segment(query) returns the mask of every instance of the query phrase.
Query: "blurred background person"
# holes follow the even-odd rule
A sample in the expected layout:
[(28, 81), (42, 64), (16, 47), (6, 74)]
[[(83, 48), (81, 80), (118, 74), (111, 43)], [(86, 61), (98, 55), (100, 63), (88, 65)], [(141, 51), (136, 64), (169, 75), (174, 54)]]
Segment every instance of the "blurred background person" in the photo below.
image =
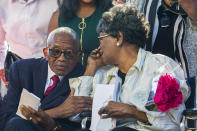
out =
[(103, 13), (105, 11), (112, 7), (112, 0), (58, 0), (59, 6), (59, 10), (54, 13), (50, 21), (48, 32), (48, 33), (55, 28), (65, 26), (70, 27), (77, 32), (77, 33), (80, 37), (81, 52), (82, 52), (81, 58), (79, 61), (85, 70), (88, 56), (91, 52), (91, 51), (99, 46), (98, 35), (96, 32), (96, 28), (97, 24)]
[(160, 53), (170, 57), (180, 63), (182, 66), (186, 75), (189, 76), (197, 76), (197, 41), (197, 0), (128, 0), (127, 3), (134, 3), (140, 11), (140, 12), (144, 14), (146, 18), (150, 23), (151, 29), (149, 39), (145, 48), (153, 53)]
[(28, 58), (39, 57), (43, 56), (42, 54), (42, 50), (45, 46), (45, 42), (44, 42), (47, 36), (47, 34), (48, 24), (52, 15), (52, 13), (56, 11), (58, 7), (57, 2), (56, 0), (1, 0), (0, 3), (0, 77), (5, 83), (4, 72), (4, 62), (6, 54), (6, 52), (9, 46), (9, 50), (16, 54), (22, 58)]

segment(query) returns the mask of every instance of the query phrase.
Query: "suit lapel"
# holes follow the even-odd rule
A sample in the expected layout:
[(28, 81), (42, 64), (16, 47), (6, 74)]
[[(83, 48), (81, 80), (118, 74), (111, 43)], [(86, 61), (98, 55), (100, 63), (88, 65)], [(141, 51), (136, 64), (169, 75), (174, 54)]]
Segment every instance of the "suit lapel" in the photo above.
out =
[(48, 62), (44, 59), (42, 59), (38, 62), (40, 63), (34, 66), (37, 66), (36, 71), (35, 69), (33, 77), (34, 81), (34, 90), (36, 91), (34, 91), (37, 95), (39, 98), (43, 99), (44, 95), (44, 91), (47, 77), (48, 71)]

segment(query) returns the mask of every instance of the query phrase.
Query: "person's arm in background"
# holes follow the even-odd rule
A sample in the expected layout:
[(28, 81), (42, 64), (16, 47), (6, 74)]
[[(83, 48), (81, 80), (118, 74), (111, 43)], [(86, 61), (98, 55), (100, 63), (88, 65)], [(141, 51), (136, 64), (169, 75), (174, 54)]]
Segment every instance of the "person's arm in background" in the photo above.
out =
[(58, 28), (58, 20), (59, 14), (59, 10), (58, 10), (54, 12), (51, 18), (49, 23), (47, 35), (49, 35), (50, 32), (55, 29)]
[(180, 4), (184, 10), (190, 18), (191, 19), (196, 21), (197, 19), (197, 0), (178, 0)]
[(4, 69), (4, 64), (6, 53), (6, 46), (4, 42), (5, 40), (5, 35), (6, 33), (3, 28), (2, 23), (1, 16), (0, 19), (0, 77), (7, 86), (6, 80), (5, 82)]

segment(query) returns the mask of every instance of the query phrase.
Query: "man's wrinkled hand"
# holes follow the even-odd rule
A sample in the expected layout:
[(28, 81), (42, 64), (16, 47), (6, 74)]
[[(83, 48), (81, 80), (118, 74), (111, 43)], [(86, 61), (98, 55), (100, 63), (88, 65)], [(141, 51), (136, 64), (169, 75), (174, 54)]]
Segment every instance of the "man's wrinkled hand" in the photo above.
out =
[(23, 105), (21, 106), (20, 107), (21, 113), (28, 119), (26, 120), (31, 120), (33, 123), (38, 124), (47, 129), (48, 130), (49, 130), (53, 129), (56, 125), (54, 120), (48, 115), (43, 111), (42, 110), (38, 111), (37, 111), (30, 107), (29, 106), (27, 107)]
[(87, 111), (92, 109), (92, 99), (91, 97), (83, 96), (74, 96), (74, 93), (75, 91), (73, 87), (71, 90), (71, 92), (68, 98), (59, 106), (58, 105), (59, 110), (58, 108), (59, 113), (62, 113), (58, 115), (60, 116), (59, 117), (63, 118), (67, 118), (76, 114), (83, 111)]

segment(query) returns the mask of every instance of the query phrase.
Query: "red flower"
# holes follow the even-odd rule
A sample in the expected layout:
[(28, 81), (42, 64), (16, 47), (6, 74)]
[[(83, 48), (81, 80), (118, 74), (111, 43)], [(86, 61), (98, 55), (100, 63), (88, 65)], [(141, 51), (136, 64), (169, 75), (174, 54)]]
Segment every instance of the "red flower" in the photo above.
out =
[(168, 110), (173, 108), (178, 107), (178, 105), (182, 103), (182, 97), (183, 99), (182, 92), (178, 90), (180, 86), (177, 82), (176, 79), (172, 78), (170, 75), (166, 74), (166, 75), (160, 77), (158, 83), (156, 93), (154, 97), (154, 102), (156, 103), (157, 107), (157, 109), (163, 112), (169, 111)]

